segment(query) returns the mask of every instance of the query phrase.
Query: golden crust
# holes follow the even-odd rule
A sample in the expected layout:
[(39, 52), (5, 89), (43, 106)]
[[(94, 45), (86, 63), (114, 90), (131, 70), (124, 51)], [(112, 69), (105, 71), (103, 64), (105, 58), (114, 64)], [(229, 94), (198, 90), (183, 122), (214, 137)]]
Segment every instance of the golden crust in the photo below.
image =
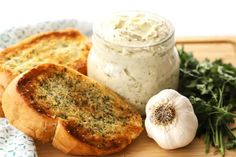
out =
[[(125, 135), (119, 135), (111, 140), (103, 137), (97, 136), (93, 137), (86, 133), (84, 134), (82, 130), (77, 128), (73, 125), (70, 125), (68, 121), (59, 117), (57, 118), (51, 118), (55, 116), (50, 115), (50, 112), (46, 112), (42, 109), (34, 106), (30, 102), (30, 100), (25, 97), (24, 92), (27, 91), (29, 86), (33, 85), (34, 80), (37, 76), (41, 74), (45, 77), (47, 77), (47, 74), (53, 69), (60, 71), (64, 66), (55, 65), (51, 64), (44, 64), (36, 67), (27, 72), (20, 75), (14, 79), (6, 89), (3, 95), (3, 108), (5, 115), (13, 125), (27, 134), (34, 138), (44, 142), (52, 142), (53, 146), (65, 153), (76, 155), (102, 155), (114, 153), (124, 149), (127, 145), (131, 143), (133, 139), (137, 138), (142, 131), (142, 121), (141, 116), (136, 112), (130, 111), (128, 112), (132, 112), (132, 123), (123, 126), (125, 129)], [(108, 93), (115, 97), (118, 105), (121, 104), (124, 106), (129, 105), (124, 101), (116, 94), (109, 89), (97, 83), (97, 88), (102, 88), (101, 92)], [(74, 70), (69, 68), (65, 68), (71, 72), (71, 71), (83, 79), (89, 82), (96, 82), (89, 78), (80, 74)], [(100, 141), (107, 141), (109, 148), (101, 148), (98, 146)], [(24, 87), (25, 81), (31, 82)], [(30, 97), (27, 93), (26, 96)]]
[(129, 142), (123, 143), (118, 147), (116, 147), (104, 150), (103, 149), (99, 149), (86, 143), (79, 140), (70, 134), (69, 133), (67, 130), (65, 125), (67, 124), (61, 120), (59, 120), (58, 123), (54, 138), (53, 139), (52, 145), (56, 148), (67, 154), (76, 155), (106, 155), (118, 152), (125, 148), (127, 145), (131, 143), (131, 139), (130, 138)]
[(6, 70), (1, 70), (0, 73), (0, 85), (5, 89), (7, 86), (16, 75), (12, 75), (14, 74), (10, 72), (12, 71)]
[[(74, 41), (82, 44), (81, 52), (78, 52), (79, 54), (73, 63), (67, 65), (71, 67), (86, 75), (87, 73), (87, 57), (91, 47), (91, 43), (77, 30), (73, 29), (66, 29), (68, 30), (50, 32), (44, 33), (38, 35), (32, 36), (24, 40), (19, 43), (8, 48), (7, 48), (1, 52), (0, 53), (0, 84), (1, 88), (0, 93), (0, 100), (1, 100), (1, 96), (3, 91), (2, 88), (6, 88), (13, 78), (15, 78), (19, 73), (14, 72), (14, 68), (12, 69), (8, 67), (7, 68), (3, 66), (5, 60), (7, 62), (6, 58), (9, 58), (14, 57), (15, 53), (20, 54), (21, 51), (32, 48), (39, 43), (43, 41), (46, 41), (51, 42), (49, 41), (57, 42), (57, 39), (61, 39), (64, 41)], [(54, 57), (50, 57), (46, 57), (48, 64), (56, 60), (52, 60), (49, 58), (53, 58)], [(0, 103), (0, 117), (4, 115), (1, 112), (1, 101)], [(20, 66), (23, 63), (19, 63)], [(32, 54), (32, 58), (34, 57)], [(59, 64), (61, 63), (56, 63)]]
[[(1, 101), (0, 102), (0, 117), (4, 117), (4, 113), (3, 113)], [(0, 101), (2, 98), (2, 94), (4, 90), (4, 87), (0, 85)]]
[(64, 40), (71, 40), (69, 39), (79, 40), (79, 42), (84, 42), (85, 50), (83, 51), (89, 51), (91, 44), (86, 38), (86, 37), (81, 34), (78, 30), (70, 28), (71, 29), (67, 29), (58, 31), (47, 32), (34, 35), (31, 36), (25, 39), (20, 42), (5, 49), (0, 53), (0, 59), (3, 59), (12, 55), (16, 53), (16, 51), (21, 51), (25, 49), (30, 48), (40, 41), (52, 39), (64, 38)]
[(5, 116), (8, 118), (9, 122), (30, 136), (34, 137), (34, 138), (43, 142), (47, 142), (52, 141), (52, 138), (54, 134), (57, 122), (57, 120), (48, 117), (40, 114), (27, 104), (25, 101), (17, 91), (17, 85), (18, 79), (19, 79), (24, 75), (22, 74), (12, 81), (6, 89), (3, 94), (2, 102), (2, 106)]

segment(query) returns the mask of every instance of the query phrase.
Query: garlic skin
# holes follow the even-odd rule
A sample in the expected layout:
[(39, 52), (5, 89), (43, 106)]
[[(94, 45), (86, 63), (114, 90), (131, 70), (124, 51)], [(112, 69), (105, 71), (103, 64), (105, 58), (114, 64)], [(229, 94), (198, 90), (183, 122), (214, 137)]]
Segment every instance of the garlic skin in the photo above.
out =
[(154, 139), (159, 146), (165, 149), (174, 149), (186, 146), (194, 139), (198, 126), (198, 121), (193, 109), (191, 102), (184, 96), (183, 96), (176, 91), (171, 89), (165, 89), (160, 92), (149, 100), (146, 106), (146, 113), (145, 126), (147, 133), (149, 137)]

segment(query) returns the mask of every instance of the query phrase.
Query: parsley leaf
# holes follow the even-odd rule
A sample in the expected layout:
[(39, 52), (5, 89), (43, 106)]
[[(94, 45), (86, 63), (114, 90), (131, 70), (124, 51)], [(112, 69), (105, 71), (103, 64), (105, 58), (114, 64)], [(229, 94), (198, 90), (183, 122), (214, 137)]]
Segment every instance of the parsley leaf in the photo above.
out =
[(233, 129), (229, 127), (231, 124), (235, 123), (236, 111), (236, 68), (230, 64), (226, 64), (221, 61), (223, 60), (216, 60), (212, 62), (206, 59), (205, 61), (201, 62), (194, 58), (192, 54), (185, 52), (183, 48), (178, 50), (181, 61), (180, 70), (179, 92), (189, 98), (193, 106), (195, 113), (198, 117), (199, 125), (197, 133), (198, 136), (204, 136), (204, 140), (206, 145), (206, 153), (208, 153), (211, 145), (215, 147), (223, 156), (225, 153), (225, 149), (236, 149), (236, 136), (233, 131)]

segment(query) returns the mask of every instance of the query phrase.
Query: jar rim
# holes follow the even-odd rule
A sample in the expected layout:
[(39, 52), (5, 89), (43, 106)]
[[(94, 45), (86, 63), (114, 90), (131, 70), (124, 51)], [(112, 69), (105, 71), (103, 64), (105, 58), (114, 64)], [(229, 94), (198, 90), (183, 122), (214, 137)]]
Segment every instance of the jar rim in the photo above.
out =
[[(151, 16), (156, 17), (165, 21), (168, 26), (168, 27), (170, 30), (167, 36), (162, 39), (159, 41), (153, 43), (149, 43), (140, 45), (124, 44), (114, 42), (104, 39), (96, 30), (98, 26), (98, 23), (94, 24), (93, 27), (93, 34), (101, 40), (105, 42), (116, 46), (130, 48), (138, 48), (153, 47), (164, 44), (165, 43), (169, 41), (173, 36), (175, 32), (175, 30), (173, 24), (167, 19), (163, 17), (158, 14), (153, 12), (145, 11), (133, 10), (135, 11), (130, 11), (116, 12), (109, 16), (120, 15), (124, 15), (130, 13), (141, 13), (149, 15), (153, 15)], [(104, 17), (103, 19), (105, 19)]]

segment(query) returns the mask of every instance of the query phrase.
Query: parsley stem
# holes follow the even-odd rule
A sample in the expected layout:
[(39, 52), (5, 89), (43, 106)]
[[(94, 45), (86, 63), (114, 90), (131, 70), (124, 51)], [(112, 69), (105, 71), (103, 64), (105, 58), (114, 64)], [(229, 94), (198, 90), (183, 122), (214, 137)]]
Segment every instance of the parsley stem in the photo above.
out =
[(222, 129), (220, 129), (219, 132), (220, 148), (220, 151), (223, 156), (224, 156), (225, 152), (224, 139), (223, 141)]
[(209, 153), (210, 145), (211, 144), (210, 141), (210, 136), (208, 131), (205, 135), (204, 140), (206, 145), (205, 149), (205, 153)]
[(217, 126), (216, 125), (215, 132), (215, 137), (216, 135), (215, 140), (215, 145), (218, 149), (219, 147), (219, 135)]
[(204, 135), (205, 147), (205, 152), (208, 153), (210, 148), (210, 145), (214, 146), (221, 155), (224, 156), (226, 147), (228, 149), (236, 149), (236, 136), (232, 128), (228, 128), (230, 124), (234, 123), (236, 116), (236, 91), (236, 72), (236, 68), (229, 64), (225, 64), (220, 60), (216, 60), (212, 62), (207, 60), (200, 62), (190, 54), (184, 51), (183, 47), (179, 52), (180, 57), (181, 61), (180, 67), (179, 92), (189, 98), (194, 108), (195, 114), (197, 115), (199, 124), (198, 127), (198, 135)]
[(213, 134), (212, 138), (214, 145), (216, 143), (215, 132), (215, 131), (212, 124), (211, 119), (208, 119), (210, 128), (211, 128), (212, 136)]

